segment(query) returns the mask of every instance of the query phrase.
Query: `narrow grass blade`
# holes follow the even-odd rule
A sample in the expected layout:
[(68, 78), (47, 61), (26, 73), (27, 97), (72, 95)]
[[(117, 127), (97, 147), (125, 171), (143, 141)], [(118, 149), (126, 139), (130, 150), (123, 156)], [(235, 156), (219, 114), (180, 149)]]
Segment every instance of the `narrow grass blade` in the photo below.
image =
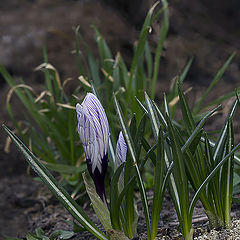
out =
[(235, 151), (239, 149), (240, 148), (240, 144), (239, 142), (231, 151), (231, 152), (226, 155), (216, 166), (206, 178), (198, 189), (193, 198), (190, 205), (189, 212), (190, 216), (192, 216), (193, 212), (193, 210), (201, 192), (206, 186), (209, 182), (215, 175), (226, 161), (232, 156), (234, 155)]
[(128, 70), (126, 65), (121, 55), (119, 54), (121, 53), (117, 53), (117, 55), (119, 55), (118, 59), (119, 63), (118, 62), (119, 66), (119, 70), (120, 80), (120, 85), (124, 87), (126, 89), (128, 85), (129, 79)]
[(157, 143), (156, 143), (151, 147), (145, 139), (143, 137), (142, 141), (142, 145), (144, 149), (146, 152), (146, 154), (143, 160), (140, 165), (140, 170), (142, 169), (145, 164), (145, 162), (146, 162), (148, 158), (150, 158), (154, 166), (156, 166), (156, 154), (154, 152), (157, 147)]
[(140, 157), (142, 144), (142, 140), (144, 137), (145, 128), (146, 124), (147, 116), (148, 115), (144, 114), (141, 119), (138, 127), (136, 133), (134, 141), (136, 152), (136, 158), (139, 159)]
[(240, 96), (238, 90), (236, 90), (236, 94), (239, 105), (240, 105)]
[(135, 150), (132, 138), (130, 134), (130, 132), (128, 128), (125, 120), (121, 109), (119, 104), (115, 96), (114, 97), (114, 101), (115, 107), (119, 120), (120, 125), (121, 125), (125, 140), (127, 144), (128, 148), (128, 152), (129, 152), (131, 157), (133, 161), (133, 164), (136, 164), (137, 162)]
[[(215, 106), (218, 104), (220, 104), (224, 102), (224, 101), (229, 99), (234, 96), (235, 96), (235, 92), (233, 91), (231, 92), (230, 92), (222, 96), (221, 96), (206, 104), (203, 104), (205, 105), (198, 110), (201, 111), (202, 111), (210, 107)], [(197, 116), (199, 115), (201, 114), (197, 114)]]
[[(182, 212), (181, 195), (178, 190), (178, 182), (177, 184), (176, 179), (173, 174), (172, 172), (170, 175), (170, 184), (169, 188), (174, 202), (176, 211), (179, 217), (180, 216), (182, 215), (181, 210)], [(170, 119), (170, 115), (168, 103), (166, 97), (165, 93), (164, 95), (164, 104), (163, 102), (164, 108), (164, 115), (162, 114), (163, 119), (162, 122), (166, 125), (166, 129), (169, 135), (169, 122), (173, 121), (171, 120)], [(165, 143), (165, 147), (164, 145), (165, 151), (165, 155), (164, 159), (165, 159), (166, 166), (168, 169), (173, 161), (172, 150), (172, 148), (166, 140)], [(161, 116), (160, 111), (159, 109), (159, 115)], [(184, 224), (180, 223), (181, 226)], [(173, 167), (175, 165), (174, 163)]]
[[(23, 90), (16, 87), (17, 85), (13, 78), (8, 74), (4, 68), (0, 66), (0, 71), (3, 73), (6, 80), (9, 84), (9, 85), (13, 87), (15, 92), (29, 113), (43, 132), (48, 132), (49, 136), (63, 156), (67, 159), (69, 158), (68, 150), (61, 136), (62, 136), (57, 129), (56, 124), (51, 121), (48, 117), (49, 115), (44, 113), (38, 112), (41, 111), (41, 105), (40, 105), (33, 100), (35, 100), (32, 93), (28, 90), (24, 91)], [(13, 117), (9, 103), (7, 104), (7, 107)], [(54, 103), (52, 104), (53, 108), (50, 110), (53, 110), (56, 105)], [(62, 125), (60, 129), (65, 129)]]
[(80, 75), (83, 75), (84, 76), (83, 66), (82, 59), (80, 51), (79, 42), (80, 44), (79, 33), (79, 26), (78, 26), (74, 29), (75, 35), (75, 48), (77, 60), (78, 70), (79, 68)]
[[(44, 70), (45, 78), (45, 84), (48, 91), (52, 94), (53, 94), (53, 89), (50, 75), (50, 71), (47, 69)], [(43, 47), (43, 51), (44, 63), (46, 64), (48, 63), (48, 59), (46, 46)]]
[(146, 220), (147, 232), (148, 237), (149, 239), (151, 235), (150, 228), (150, 221), (149, 212), (146, 194), (144, 187), (144, 186), (140, 173), (137, 163), (136, 153), (135, 150), (134, 146), (133, 141), (130, 134), (121, 109), (119, 104), (115, 96), (114, 97), (114, 101), (115, 107), (123, 133), (126, 143), (128, 147), (128, 150), (133, 162), (133, 165), (135, 168), (138, 182), (142, 200), (143, 205), (144, 209), (144, 212)]
[(192, 114), (190, 110), (189, 105), (188, 105), (183, 92), (181, 86), (179, 82), (178, 85), (178, 90), (180, 101), (184, 123), (185, 126), (189, 135), (192, 133), (193, 129), (195, 129), (195, 125)]
[[(178, 83), (178, 90), (181, 108), (182, 109), (183, 121), (189, 137), (200, 131), (206, 121), (220, 106), (206, 114), (200, 122), (196, 128), (195, 124), (196, 125), (194, 121), (193, 116), (184, 94), (181, 87), (180, 83)], [(203, 180), (206, 176), (207, 172), (206, 165), (204, 159), (203, 152), (200, 144), (199, 146), (198, 144), (195, 156), (197, 160), (193, 162), (194, 166), (195, 169), (198, 170), (200, 178), (201, 179)], [(189, 138), (188, 140), (185, 144), (189, 144), (189, 140), (193, 138)], [(193, 178), (191, 181), (192, 183), (196, 183), (196, 180), (195, 182)], [(200, 186), (195, 185), (194, 187), (195, 189), (199, 187)]]
[(184, 157), (181, 150), (181, 146), (176, 133), (176, 130), (172, 124), (172, 123), (169, 117), (167, 115), (167, 122), (169, 135), (171, 143), (172, 156), (174, 164), (173, 169), (173, 173), (178, 193), (180, 202), (180, 210), (181, 214), (179, 217), (180, 224), (182, 231), (183, 234), (187, 234), (190, 231), (191, 227), (191, 222), (189, 218), (188, 212), (189, 204), (188, 180), (186, 175), (184, 163)]
[(152, 26), (150, 26), (152, 22), (151, 21), (153, 14), (154, 10), (158, 4), (158, 2), (154, 4), (148, 12), (147, 16), (146, 17), (142, 28), (140, 34), (138, 43), (134, 54), (130, 70), (130, 74), (128, 86), (127, 87), (132, 89), (132, 90), (135, 96), (136, 90), (136, 82), (133, 82), (134, 74), (136, 73), (136, 69), (138, 65), (140, 60), (141, 60), (141, 56), (143, 56), (144, 51), (145, 47), (146, 39), (147, 41), (147, 36), (151, 27)]
[(222, 77), (232, 60), (236, 54), (237, 53), (233, 53), (227, 60), (219, 70), (214, 78), (207, 89), (203, 94), (194, 107), (193, 112), (195, 115), (198, 111), (199, 112), (200, 107), (202, 103), (206, 97), (213, 88), (219, 81)]
[(188, 61), (182, 72), (179, 76), (177, 76), (172, 80), (174, 83), (167, 97), (170, 106), (171, 112), (171, 117), (173, 118), (175, 114), (177, 107), (177, 103), (179, 99), (178, 92), (178, 81), (181, 84), (184, 80), (185, 79), (188, 72), (192, 63), (193, 59), (193, 57), (191, 57)]
[(65, 174), (74, 174), (84, 172), (86, 169), (86, 165), (82, 164), (78, 167), (64, 164), (58, 164), (54, 163), (44, 162), (44, 165), (49, 169), (53, 171), (54, 171)]
[(150, 122), (151, 120), (152, 129), (154, 136), (155, 140), (159, 139), (158, 138), (158, 134), (159, 130), (160, 122), (156, 113), (156, 111), (153, 105), (151, 100), (145, 91), (145, 101), (147, 106), (147, 110), (149, 114)]
[(146, 108), (136, 96), (135, 98), (140, 107), (144, 113), (149, 114), (147, 109)]
[(120, 90), (120, 86), (124, 86), (124, 81), (122, 85), (122, 83), (120, 83), (121, 79), (120, 68), (120, 59), (121, 57), (119, 53), (117, 53), (116, 58), (115, 56), (114, 62), (112, 74), (113, 86), (112, 85), (113, 92), (116, 92)]
[(159, 38), (155, 55), (154, 63), (153, 74), (151, 94), (151, 99), (153, 99), (155, 98), (156, 88), (156, 84), (158, 76), (159, 68), (159, 64), (165, 39), (166, 39), (168, 31), (169, 25), (168, 7), (167, 7), (168, 5), (166, 0), (162, 0), (163, 8), (164, 9), (163, 14), (163, 21), (161, 25), (161, 29), (159, 35), (160, 35)]
[(130, 134), (132, 138), (133, 139), (134, 139), (136, 134), (137, 128), (137, 123), (136, 116), (134, 113), (131, 119), (129, 128)]
[[(177, 185), (173, 176), (172, 171), (169, 171), (170, 185), (169, 184), (170, 191), (173, 197), (174, 197), (173, 201), (175, 202), (175, 207), (177, 212), (180, 215), (181, 208), (180, 203), (180, 197), (177, 189)], [(170, 157), (171, 154), (170, 153), (171, 151), (169, 147), (165, 141), (164, 152), (164, 158), (166, 166), (169, 169), (172, 164), (172, 160)], [(160, 121), (162, 125), (166, 130), (168, 129), (168, 125), (167, 121), (165, 117), (158, 107), (155, 102), (153, 102), (154, 106), (154, 107), (156, 110), (160, 119)], [(164, 107), (166, 116), (169, 116), (168, 105), (166, 100), (166, 96), (164, 96)], [(157, 129), (156, 130), (157, 132)]]
[(163, 114), (160, 110), (156, 103), (153, 101), (153, 104), (159, 117), (159, 119), (161, 123), (164, 127), (165, 130), (167, 127), (167, 123), (165, 118)]
[[(233, 184), (233, 170), (234, 166), (233, 157), (232, 155), (223, 165), (222, 167), (221, 182), (220, 188), (222, 199), (223, 208), (224, 222), (225, 227), (230, 228), (231, 224), (231, 204), (232, 200)], [(228, 136), (227, 140), (226, 153), (230, 152), (233, 148), (234, 144), (234, 138), (232, 120), (233, 119), (229, 118), (228, 123)]]
[[(198, 190), (197, 189), (201, 184), (202, 183), (201, 176), (199, 173), (199, 170), (196, 163), (196, 150), (200, 140), (200, 136), (197, 135), (196, 138), (196, 146), (193, 146), (194, 149), (186, 148), (183, 152), (184, 159), (184, 163), (186, 167), (186, 170), (188, 178), (194, 190)], [(202, 131), (198, 133), (202, 134)]]
[(113, 166), (116, 164), (115, 153), (115, 149), (116, 149), (115, 145), (114, 140), (111, 129), (110, 130), (109, 148), (109, 157), (111, 161)]
[[(234, 155), (234, 162), (240, 166), (240, 158), (238, 156)], [(215, 145), (215, 142), (209, 140), (210, 145), (213, 149)], [(201, 142), (205, 142), (207, 140), (203, 137), (201, 137)]]
[[(124, 187), (119, 196), (118, 203), (119, 204), (117, 208), (118, 209), (119, 209), (124, 197), (127, 195), (129, 189), (130, 189), (136, 184), (135, 182), (136, 178), (136, 174), (134, 175), (133, 175), (129, 181)], [(150, 148), (149, 146), (148, 150), (149, 149), (146, 154), (143, 160), (141, 161), (140, 166), (140, 170), (141, 172), (147, 160), (151, 155), (152, 154), (154, 154), (154, 150), (156, 149), (157, 145), (156, 143), (154, 146)], [(173, 165), (174, 164), (171, 164), (165, 176), (161, 191), (164, 192), (165, 192), (167, 185), (168, 179), (170, 175)], [(159, 202), (163, 201), (163, 194), (162, 196), (162, 200)]]
[(4, 130), (6, 131), (8, 135), (13, 141), (16, 145), (18, 149), (23, 155), (33, 169), (39, 176), (42, 180), (48, 187), (50, 190), (58, 199), (74, 218), (81, 224), (90, 232), (99, 239), (104, 239), (104, 240), (108, 239), (106, 235), (101, 232), (92, 222), (79, 206), (70, 196), (66, 191), (56, 180), (50, 173), (43, 164), (42, 165), (39, 161), (21, 141), (19, 138), (4, 125), (3, 126)]
[(99, 72), (99, 68), (98, 64), (95, 60), (91, 52), (90, 51), (89, 49), (87, 53), (88, 55), (88, 60), (91, 72), (92, 78), (94, 82), (94, 83), (98, 88), (101, 84), (100, 76)]
[(215, 112), (221, 108), (221, 106), (219, 106), (215, 108), (205, 115), (201, 120), (197, 126), (193, 131), (187, 140), (182, 148), (182, 152), (183, 151), (188, 147), (189, 147), (194, 140), (197, 135), (201, 130), (208, 118), (214, 114)]
[(169, 105), (168, 104), (166, 95), (164, 92), (163, 96), (163, 100), (164, 104), (163, 102), (164, 108), (164, 112), (166, 116), (170, 117)]
[(183, 72), (180, 74), (179, 78), (179, 82), (182, 83), (186, 77), (188, 73), (193, 61), (193, 57), (190, 57), (190, 58), (185, 67), (184, 68)]
[(145, 48), (145, 55), (147, 66), (148, 73), (147, 75), (149, 80), (151, 79), (152, 75), (152, 71), (153, 65), (152, 56), (148, 41), (146, 41)]
[(162, 207), (163, 199), (164, 192), (162, 192), (163, 187), (164, 175), (164, 143), (163, 132), (160, 126), (158, 137), (157, 155), (156, 166), (154, 170), (154, 192), (152, 209), (151, 224), (151, 239), (155, 239), (155, 238), (157, 234), (157, 230), (159, 222), (160, 212)]
[[(26, 108), (31, 115), (33, 115), (37, 120), (37, 116), (36, 112), (40, 109), (37, 108), (36, 110), (36, 106), (32, 104), (34, 101), (31, 102), (26, 95), (25, 93), (24, 95), (24, 91), (21, 91), (20, 86), (23, 87), (27, 85), (18, 85), (14, 79), (12, 77), (2, 65), (0, 65), (0, 72), (3, 76), (4, 78), (7, 82), (12, 88), (13, 90), (19, 98)], [(10, 99), (7, 99), (7, 106), (8, 108), (9, 104)]]
[(119, 198), (118, 185), (119, 179), (125, 165), (125, 162), (118, 167), (113, 176), (111, 181), (110, 194), (110, 211), (111, 221), (113, 229), (117, 230), (121, 230), (120, 215), (120, 209)]
[(216, 159), (218, 152), (219, 154), (219, 149), (221, 148), (222, 144), (223, 141), (227, 133), (228, 121), (229, 118), (233, 118), (234, 114), (236, 110), (237, 104), (237, 99), (233, 104), (233, 105), (224, 124), (224, 125), (221, 130), (221, 133), (220, 133), (216, 142), (214, 146), (214, 159)]
[(102, 37), (98, 30), (97, 30), (96, 26), (92, 25), (94, 26), (92, 26), (95, 32), (96, 36), (96, 40), (98, 45), (98, 49), (101, 61), (101, 64), (104, 70), (109, 74), (110, 74), (112, 68), (111, 65), (113, 64), (108, 61), (113, 59), (112, 54), (106, 42)]
[[(124, 188), (126, 191), (124, 195), (119, 194), (121, 199), (121, 195), (125, 197), (123, 202), (122, 204), (122, 208), (124, 216), (125, 230), (128, 237), (131, 238), (136, 235), (135, 221), (137, 216), (137, 214), (135, 210), (134, 191), (134, 186), (136, 185), (136, 181), (135, 178), (133, 182), (134, 184), (133, 185), (129, 184), (129, 182), (131, 178), (135, 173), (134, 166), (133, 168), (132, 160), (129, 156), (129, 154), (127, 154), (126, 163), (124, 171), (124, 176), (123, 180), (124, 184)], [(122, 201), (122, 199), (118, 201)]]
[[(167, 188), (168, 183), (170, 176), (171, 172), (172, 174), (173, 164), (174, 164), (172, 161), (167, 169), (164, 179), (162, 186), (162, 188), (161, 192), (164, 193), (165, 193), (165, 192)], [(159, 201), (163, 201), (164, 197), (164, 195), (161, 196), (162, 199)]]
[[(215, 175), (209, 183), (208, 188), (208, 192), (213, 195), (212, 196), (214, 200), (214, 205), (216, 213), (217, 218), (215, 221), (216, 226), (224, 226), (224, 207), (223, 202), (224, 198), (225, 197), (221, 196), (221, 192), (224, 191), (224, 186), (221, 186), (221, 179), (224, 175), (223, 170), (223, 166), (220, 171), (216, 172)], [(211, 157), (211, 164), (210, 171), (214, 169), (214, 168), (224, 157), (228, 152), (226, 152), (226, 147), (228, 139), (228, 121), (227, 124), (223, 126), (221, 133), (220, 133), (217, 141), (215, 146), (212, 151), (213, 153)], [(209, 145), (208, 149), (209, 148), (211, 150)], [(225, 182), (224, 185), (226, 184)]]

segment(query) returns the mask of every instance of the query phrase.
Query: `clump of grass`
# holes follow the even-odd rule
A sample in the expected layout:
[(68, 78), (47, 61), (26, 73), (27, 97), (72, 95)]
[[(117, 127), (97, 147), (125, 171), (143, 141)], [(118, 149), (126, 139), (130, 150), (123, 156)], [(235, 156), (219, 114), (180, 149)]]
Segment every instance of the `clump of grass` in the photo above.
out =
[[(100, 112), (87, 105), (81, 104), (89, 110), (87, 115), (80, 106), (78, 114), (85, 114), (86, 126), (81, 122), (80, 126), (84, 129), (85, 133), (80, 129), (80, 137), (82, 137), (89, 170), (96, 187), (98, 183), (91, 165), (93, 160), (89, 156), (101, 155), (101, 162), (103, 157), (101, 147), (106, 146), (99, 140), (108, 138), (110, 133), (108, 153), (111, 169), (110, 168), (111, 183), (105, 198), (104, 193), (101, 197), (84, 173), (82, 182), (79, 174), (86, 170), (86, 164), (82, 164), (84, 150), (79, 144), (79, 137), (76, 130), (77, 121), (75, 115), (76, 98), (65, 93), (57, 71), (53, 66), (48, 63), (46, 51), (44, 51), (44, 63), (38, 69), (44, 71), (45, 81), (45, 90), (38, 94), (29, 86), (22, 81), (18, 83), (8, 74), (4, 67), (0, 66), (0, 71), (7, 81), (11, 88), (7, 104), (8, 111), (21, 138), (30, 145), (32, 151), (10, 130), (4, 125), (4, 129), (31, 166), (43, 181), (64, 206), (81, 225), (98, 239), (130, 239), (137, 235), (138, 213), (134, 193), (139, 190), (146, 224), (147, 239), (153, 239), (157, 236), (158, 224), (163, 201), (166, 189), (170, 194), (178, 217), (183, 239), (191, 240), (193, 235), (192, 220), (193, 210), (199, 198), (210, 221), (210, 227), (230, 227), (231, 223), (230, 217), (233, 187), (234, 163), (240, 163), (239, 159), (234, 155), (240, 144), (234, 146), (234, 134), (232, 121), (237, 106), (240, 102), (239, 92), (237, 98), (215, 142), (209, 140), (209, 134), (204, 129), (204, 122), (219, 110), (222, 101), (235, 95), (235, 91), (227, 94), (203, 106), (204, 99), (219, 81), (235, 55), (231, 55), (219, 70), (206, 91), (191, 110), (188, 104), (181, 86), (188, 72), (192, 62), (192, 57), (182, 72), (176, 79), (168, 95), (164, 97), (163, 104), (159, 107), (154, 101), (156, 84), (161, 53), (168, 29), (168, 15), (167, 2), (163, 0), (161, 9), (157, 10), (157, 3), (150, 9), (147, 15), (140, 34), (138, 43), (135, 49), (133, 59), (129, 69), (119, 53), (114, 59), (108, 46), (96, 28), (94, 28), (99, 52), (99, 63), (93, 56), (86, 43), (82, 41), (78, 28), (75, 29), (76, 43), (76, 53), (80, 74), (79, 78), (86, 91), (93, 91), (95, 102), (99, 106), (98, 98), (102, 103), (106, 111), (110, 127), (106, 127), (106, 118), (88, 117)], [(49, 172), (47, 168), (60, 172), (75, 189), (73, 197), (81, 186), (85, 185), (94, 209), (105, 231), (100, 230), (91, 220), (77, 203)], [(151, 54), (147, 39), (152, 25), (158, 18), (163, 13), (162, 27), (155, 55)], [(152, 211), (150, 211), (144, 183), (144, 177), (145, 166), (150, 163), (153, 168), (153, 200)], [(27, 110), (24, 121), (20, 123), (15, 120), (10, 101), (11, 92), (15, 92)], [(119, 157), (123, 155), (118, 148), (120, 143), (116, 143), (115, 136), (120, 128), (122, 133), (120, 141), (125, 144), (127, 155), (118, 163)], [(84, 45), (87, 52), (87, 59), (83, 59), (79, 47), (81, 41)], [(179, 121), (174, 120), (175, 113), (179, 105), (183, 118)], [(98, 132), (103, 123), (107, 131)], [(190, 184), (194, 192), (192, 200), (190, 200), (191, 189)], [(95, 139), (100, 145), (92, 145)], [(100, 173), (102, 161), (98, 166)], [(210, 107), (214, 109), (210, 111), (205, 110)], [(78, 95), (78, 88), (74, 94)], [(100, 182), (104, 184), (104, 178)], [(32, 152), (36, 153), (37, 157)]]
[[(47, 167), (62, 174), (69, 184), (74, 186), (75, 190), (82, 188), (79, 184), (79, 173), (86, 169), (86, 165), (81, 163), (84, 161), (82, 147), (75, 143), (80, 141), (76, 132), (72, 126), (76, 126), (76, 119), (74, 116), (74, 109), (78, 99), (65, 93), (64, 88), (66, 81), (62, 82), (58, 72), (48, 61), (46, 49), (44, 49), (44, 63), (35, 69), (43, 71), (44, 75), (44, 90), (40, 93), (24, 82), (23, 80), (17, 81), (9, 74), (3, 66), (0, 66), (0, 72), (11, 88), (6, 104), (7, 109), (19, 134), (29, 146), (44, 162)], [(132, 98), (136, 95), (140, 97), (142, 92), (151, 90), (151, 81), (152, 75), (154, 75), (152, 83), (156, 82), (161, 52), (163, 47), (163, 43), (168, 31), (168, 15), (167, 2), (163, 0), (161, 9), (156, 10), (160, 3), (156, 3), (149, 11), (144, 22), (134, 54), (130, 69), (128, 69), (119, 52), (114, 59), (109, 47), (95, 26), (94, 28), (99, 55), (99, 60), (94, 58), (88, 46), (81, 37), (78, 26), (75, 30), (77, 63), (79, 68), (81, 86), (87, 91), (91, 89), (91, 85), (94, 85), (99, 94), (100, 99), (108, 103), (106, 109), (111, 119), (117, 121), (116, 117), (112, 114), (114, 107), (112, 99), (112, 91), (120, 96), (121, 101), (130, 107), (123, 110), (126, 116), (131, 110), (129, 108), (137, 109), (137, 105), (135, 101), (132, 106), (125, 103), (130, 103)], [(158, 50), (155, 59), (153, 68), (153, 58), (148, 45), (147, 38), (150, 32), (151, 25), (162, 15), (164, 15), (158, 46)], [(27, 111), (23, 116), (22, 121), (16, 121), (10, 100), (13, 93), (15, 93)], [(85, 60), (81, 52), (81, 51), (87, 51), (87, 57)], [(144, 70), (146, 62), (148, 66), (147, 74)], [(78, 95), (78, 88), (72, 95), (74, 96)], [(116, 133), (113, 131), (110, 138), (114, 138)], [(152, 92), (155, 96), (155, 88), (153, 87)], [(84, 49), (80, 49), (79, 45), (84, 46)], [(114, 124), (113, 120), (110, 125)]]
[[(6, 105), (8, 112), (11, 117), (16, 128), (21, 137), (28, 143), (30, 147), (41, 159), (47, 167), (62, 174), (69, 184), (73, 185), (75, 189), (80, 187), (78, 180), (79, 173), (85, 170), (85, 166), (81, 164), (83, 160), (81, 157), (83, 153), (82, 147), (76, 145), (78, 138), (76, 131), (72, 126), (76, 126), (75, 109), (76, 99), (66, 94), (64, 90), (64, 83), (62, 84), (57, 70), (47, 62), (47, 56), (44, 50), (45, 63), (40, 65), (36, 70), (42, 70), (45, 77), (45, 88), (42, 92), (38, 93), (30, 86), (25, 84), (23, 80), (18, 84), (11, 75), (5, 70), (3, 66), (0, 66), (0, 71), (10, 86), (11, 88), (6, 101)], [(24, 119), (16, 122), (10, 99), (14, 91), (27, 111), (23, 111), (23, 115)]]
[[(109, 209), (107, 201), (101, 199), (95, 189), (84, 176), (85, 185), (94, 208), (106, 232), (104, 233), (93, 223), (80, 207), (57, 182), (46, 168), (16, 136), (5, 125), (3, 127), (25, 157), (27, 161), (53, 193), (81, 225), (99, 239), (129, 239), (136, 235), (137, 221), (138, 217), (133, 193), (136, 189), (140, 192), (145, 219), (148, 239), (154, 239), (157, 234), (158, 223), (166, 188), (169, 191), (177, 213), (182, 234), (184, 239), (192, 239), (193, 234), (192, 221), (193, 210), (199, 197), (210, 221), (210, 226), (220, 226), (229, 227), (231, 223), (230, 217), (233, 183), (233, 175), (234, 153), (240, 147), (240, 143), (234, 147), (233, 142), (232, 118), (238, 101), (237, 99), (224, 125), (214, 146), (209, 143), (208, 136), (204, 131), (203, 127), (208, 118), (217, 111), (218, 107), (207, 113), (197, 125), (191, 119), (191, 114), (180, 85), (178, 85), (179, 99), (183, 116), (183, 122), (188, 130), (188, 136), (184, 137), (181, 133), (178, 124), (170, 117), (167, 99), (164, 100), (164, 109), (163, 113), (153, 101), (145, 94), (146, 107), (141, 104), (144, 113), (138, 127), (134, 116), (131, 120), (130, 126), (127, 124), (118, 101), (114, 95), (114, 104), (127, 148), (127, 158), (113, 172), (109, 196), (110, 200)], [(154, 167), (154, 192), (152, 213), (150, 211), (142, 176), (142, 170), (147, 161), (151, 161)], [(155, 141), (151, 147), (144, 136), (147, 119), (151, 122), (152, 130)], [(190, 192), (189, 183), (191, 184), (195, 192), (191, 202), (189, 198)], [(203, 169), (205, 170), (205, 176), (201, 176)]]

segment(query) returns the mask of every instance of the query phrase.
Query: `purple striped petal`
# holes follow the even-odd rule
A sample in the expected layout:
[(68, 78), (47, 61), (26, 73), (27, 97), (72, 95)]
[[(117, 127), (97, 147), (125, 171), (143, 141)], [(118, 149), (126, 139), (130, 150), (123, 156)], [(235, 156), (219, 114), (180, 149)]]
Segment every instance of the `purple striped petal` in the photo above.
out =
[(87, 95), (83, 101), (81, 105), (77, 103), (76, 107), (78, 123), (78, 130), (81, 141), (83, 145), (86, 158), (91, 165), (91, 170), (93, 174), (96, 168), (102, 173), (102, 160), (106, 158), (108, 150), (109, 138), (109, 126), (107, 118), (104, 110), (100, 102), (96, 96), (91, 93), (87, 93)]
[(117, 162), (117, 166), (118, 166), (124, 162), (126, 161), (127, 147), (124, 137), (122, 133), (122, 131), (120, 131), (119, 136), (117, 143), (116, 152)]
[(76, 106), (76, 108), (78, 123), (78, 130), (81, 142), (82, 142), (87, 162), (88, 171), (93, 179), (96, 189), (96, 191), (103, 201), (106, 203), (106, 198), (104, 184), (104, 179), (106, 174), (108, 162), (108, 155), (109, 133), (109, 126), (107, 118), (104, 110), (100, 102), (96, 96), (91, 93), (87, 93), (87, 95), (80, 106), (79, 102)]

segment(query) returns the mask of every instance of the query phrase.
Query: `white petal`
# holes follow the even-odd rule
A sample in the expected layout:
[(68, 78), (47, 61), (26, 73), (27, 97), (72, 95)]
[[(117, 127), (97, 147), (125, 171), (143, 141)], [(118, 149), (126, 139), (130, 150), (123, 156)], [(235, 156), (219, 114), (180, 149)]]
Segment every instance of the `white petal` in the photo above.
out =
[(88, 93), (81, 105), (77, 103), (76, 107), (78, 122), (78, 128), (80, 139), (83, 145), (85, 153), (87, 159), (91, 161), (92, 167), (92, 171), (95, 172), (96, 166), (102, 173), (102, 160), (107, 153), (108, 149), (109, 137), (109, 126), (107, 118), (104, 110), (100, 102), (94, 94)]

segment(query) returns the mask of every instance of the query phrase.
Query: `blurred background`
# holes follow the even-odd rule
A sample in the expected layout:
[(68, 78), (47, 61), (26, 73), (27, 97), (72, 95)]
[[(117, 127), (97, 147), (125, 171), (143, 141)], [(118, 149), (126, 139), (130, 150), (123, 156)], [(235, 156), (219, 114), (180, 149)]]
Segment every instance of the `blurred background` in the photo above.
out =
[[(89, 45), (94, 54), (97, 54), (97, 48), (93, 30), (91, 25), (95, 25), (106, 41), (115, 55), (119, 50), (125, 61), (129, 64), (132, 57), (134, 45), (139, 36), (140, 30), (149, 7), (153, 4), (153, 0), (71, 0), (1, 0), (0, 5), (0, 63), (17, 79), (21, 77), (28, 84), (40, 89), (43, 82), (43, 75), (32, 70), (43, 62), (43, 46), (46, 46), (50, 63), (59, 71), (61, 79), (73, 78), (77, 81), (79, 74), (74, 53), (75, 44), (73, 27), (79, 25), (83, 38)], [(214, 98), (219, 95), (233, 90), (240, 85), (240, 63), (239, 59), (240, 53), (240, 0), (221, 1), (215, 0), (203, 0), (199, 1), (183, 0), (169, 0), (170, 26), (168, 36), (165, 42), (163, 56), (160, 63), (160, 69), (157, 87), (157, 97), (161, 98), (163, 92), (167, 92), (169, 88), (171, 79), (182, 70), (190, 56), (194, 56), (194, 61), (186, 80), (186, 85), (194, 87), (193, 93), (201, 94), (211, 81), (220, 67), (234, 50), (237, 54), (217, 88), (209, 98)], [(24, 178), (26, 174), (26, 165), (24, 161), (19, 160), (19, 155), (12, 146), (11, 153), (4, 153), (6, 137), (1, 128), (0, 136), (0, 232), (8, 235), (12, 233), (23, 232), (27, 230), (27, 221), (20, 206), (13, 211), (20, 186), (31, 193), (31, 188)], [(5, 107), (6, 98), (9, 88), (4, 79), (0, 75), (0, 123), (13, 127)], [(154, 54), (159, 28), (155, 23), (150, 39), (151, 50)], [(16, 116), (22, 116), (22, 110), (19, 106), (17, 97), (12, 100), (16, 107)], [(12, 183), (15, 189), (9, 187)], [(2, 230), (2, 226), (9, 226)]]
[[(91, 0), (60, 0), (56, 1), (44, 0), (11, 0), (0, 2), (0, 63), (6, 67), (13, 75), (22, 77), (27, 81), (41, 81), (40, 76), (31, 70), (43, 62), (42, 48), (45, 43), (48, 51), (49, 60), (60, 72), (62, 79), (78, 76), (76, 60), (72, 52), (75, 46), (73, 26), (80, 25), (80, 32), (85, 40), (90, 46), (93, 52), (96, 47), (96, 43), (94, 39), (94, 32), (91, 25), (96, 25), (99, 31), (106, 40), (114, 53), (120, 51), (126, 61), (132, 57), (133, 45), (137, 38), (148, 9), (155, 2), (151, 0), (135, 0), (131, 1), (123, 0), (103, 0), (99, 1)], [(228, 55), (234, 51), (239, 52), (240, 46), (240, 4), (238, 0), (221, 1), (213, 0), (192, 1), (188, 0), (169, 0), (170, 22), (170, 28), (167, 40), (165, 44), (165, 50), (160, 73), (159, 81), (168, 81), (176, 75), (183, 67), (190, 55), (196, 57), (188, 79), (195, 84), (207, 85), (218, 68), (225, 60)], [(232, 74), (228, 78), (229, 83), (238, 81), (239, 63), (236, 59), (229, 70)], [(153, 53), (155, 44), (156, 35), (158, 30), (156, 25), (150, 39)], [(1, 78), (0, 83), (3, 87), (5, 82)]]

